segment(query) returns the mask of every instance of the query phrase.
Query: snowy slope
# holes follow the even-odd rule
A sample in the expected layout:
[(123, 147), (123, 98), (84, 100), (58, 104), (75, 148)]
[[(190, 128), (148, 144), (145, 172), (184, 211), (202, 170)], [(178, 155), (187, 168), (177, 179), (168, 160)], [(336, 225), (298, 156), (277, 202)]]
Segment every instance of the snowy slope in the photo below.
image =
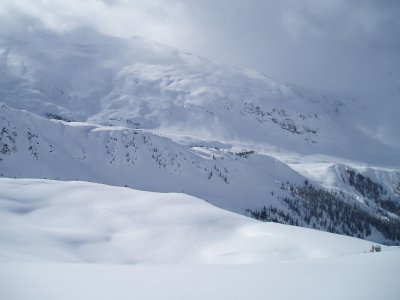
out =
[[(261, 223), (255, 220), (219, 209), (199, 199), (182, 194), (146, 192), (91, 183), (36, 180), (0, 179), (0, 214), (2, 225), (0, 231), (0, 256), (2, 261), (30, 261), (150, 264), (159, 263), (260, 263), (275, 261), (331, 257), (368, 252), (373, 243), (362, 240), (303, 228), (272, 223)], [(390, 247), (382, 247), (385, 252)]]
[[(316, 210), (311, 206), (314, 189), (303, 189), (307, 179), (282, 162), (270, 156), (239, 148), (229, 144), (208, 142), (204, 145), (198, 141), (191, 146), (179, 144), (168, 138), (134, 129), (112, 126), (103, 126), (80, 122), (68, 122), (46, 119), (25, 111), (15, 110), (4, 105), (0, 107), (0, 118), (3, 129), (1, 133), (2, 147), (0, 153), (1, 177), (45, 178), (61, 180), (82, 180), (129, 187), (150, 191), (167, 192), (182, 192), (205, 200), (221, 208), (259, 218), (256, 213), (265, 207), (268, 211), (266, 215), (262, 215), (261, 220), (282, 222), (356, 236), (391, 244), (399, 239), (397, 230), (399, 191), (395, 184), (400, 181), (398, 172), (385, 173), (380, 170), (379, 175), (387, 174), (392, 180), (383, 180), (388, 183), (381, 187), (379, 195), (361, 194), (347, 182), (336, 188), (340, 192), (347, 191), (347, 195), (339, 195), (332, 199), (331, 195), (326, 193), (319, 195), (321, 207)], [(350, 175), (344, 171), (340, 176), (336, 173), (335, 182), (339, 183)], [(313, 184), (321, 191), (326, 179), (319, 186), (316, 179)], [(326, 216), (326, 202), (331, 206), (330, 214)], [(354, 214), (351, 218), (343, 224), (348, 213)], [(384, 220), (389, 214), (391, 220), (389, 225)], [(302, 188), (302, 195), (295, 191)], [(342, 203), (344, 207), (335, 208)], [(358, 222), (355, 228), (352, 222)], [(369, 220), (372, 215), (375, 221)]]
[(382, 246), (382, 253), (369, 253), (372, 243), (359, 239), (303, 228), (273, 223), (264, 223), (214, 207), (200, 199), (178, 193), (155, 193), (84, 182), (70, 182), (24, 179), (0, 179), (0, 293), (3, 298), (12, 300), (33, 299), (157, 299), (246, 299), (266, 295), (276, 299), (322, 299), (375, 299), (381, 297), (392, 300), (397, 299), (399, 291), (398, 284), (400, 253), (398, 248)]
[[(159, 130), (167, 134), (175, 133), (218, 140), (260, 143), (303, 154), (324, 154), (357, 161), (399, 167), (400, 138), (395, 135), (383, 141), (382, 135), (371, 132), (370, 123), (377, 131), (381, 125), (372, 117), (377, 111), (359, 100), (336, 96), (324, 96), (300, 88), (279, 83), (256, 71), (229, 67), (140, 38), (120, 39), (105, 36), (88, 29), (79, 29), (74, 31), (61, 34), (38, 30), (0, 37), (0, 99), (11, 107), (28, 110), (43, 116), (58, 116), (69, 120), (86, 121), (99, 124), (109, 124)], [(398, 120), (393, 118), (391, 126), (400, 125)], [(399, 103), (393, 102), (394, 111)]]
[(44, 119), (27, 112), (12, 109), (4, 105), (0, 109), (0, 119), (4, 129), (2, 139), (4, 151), (0, 151), (1, 177), (45, 178), (67, 180), (82, 180), (160, 192), (181, 192), (202, 198), (218, 206), (242, 214), (248, 207), (253, 209), (267, 205), (279, 206), (278, 196), (289, 194), (280, 190), (281, 183), (288, 181), (299, 184), (304, 182), (305, 178), (278, 160), (271, 157), (254, 153), (243, 156), (235, 153), (228, 144), (225, 149), (217, 149), (198, 147), (186, 147), (175, 142), (170, 139), (153, 134), (127, 128), (101, 126), (87, 123), (75, 123)]

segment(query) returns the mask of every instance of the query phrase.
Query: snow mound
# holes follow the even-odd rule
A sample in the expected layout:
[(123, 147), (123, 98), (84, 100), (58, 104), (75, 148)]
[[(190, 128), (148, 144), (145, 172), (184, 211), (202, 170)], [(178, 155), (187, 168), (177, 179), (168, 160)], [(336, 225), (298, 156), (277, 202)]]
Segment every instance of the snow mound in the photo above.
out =
[(164, 194), (140, 191), (91, 183), (19, 179), (0, 179), (0, 216), (2, 223), (0, 230), (0, 256), (2, 261), (88, 262), (93, 263), (149, 264), (160, 263), (206, 263), (225, 264), (264, 263), (273, 261), (306, 259), (338, 256), (365, 252), (370, 249), (372, 243), (362, 240), (303, 228), (272, 223), (262, 223), (215, 207), (198, 198), (176, 193)]

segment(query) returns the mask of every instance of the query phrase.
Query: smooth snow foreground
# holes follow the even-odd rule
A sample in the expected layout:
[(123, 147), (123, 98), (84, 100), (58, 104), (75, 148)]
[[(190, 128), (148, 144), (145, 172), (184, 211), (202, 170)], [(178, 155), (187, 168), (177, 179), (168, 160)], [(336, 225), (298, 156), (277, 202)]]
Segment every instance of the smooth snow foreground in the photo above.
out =
[(83, 182), (63, 182), (57, 181), (0, 179), (0, 204), (2, 225), (0, 229), (1, 244), (0, 249), (1, 260), (12, 261), (37, 261), (141, 264), (168, 263), (263, 263), (271, 261), (329, 257), (349, 254), (362, 253), (369, 250), (373, 243), (367, 241), (318, 231), (272, 223), (264, 223), (214, 207), (202, 200), (184, 194), (143, 192), (130, 189)]
[(0, 263), (0, 295), (6, 300), (69, 300), (73, 299), (80, 300), (129, 300), (156, 299), (243, 300), (250, 299), (293, 300), (322, 300), (326, 299), (337, 300), (375, 300), (379, 299), (398, 300), (400, 293), (399, 279), (400, 259), (399, 251), (388, 251), (388, 252), (354, 255), (325, 259), (277, 262), (255, 265), (136, 265), (74, 264)]
[[(303, 228), (271, 223), (262, 223), (215, 207), (199, 199), (182, 194), (161, 194), (90, 183), (41, 180), (0, 179), (0, 294), (2, 299), (149, 299), (161, 297), (171, 299), (247, 299), (251, 297), (290, 299), (295, 296), (299, 299), (395, 299), (400, 293), (396, 280), (400, 274), (400, 250), (384, 246), (381, 253), (366, 253), (373, 243), (362, 240)], [(237, 266), (208, 266), (199, 264), (253, 264)], [(170, 266), (178, 263), (184, 263), (179, 266)]]

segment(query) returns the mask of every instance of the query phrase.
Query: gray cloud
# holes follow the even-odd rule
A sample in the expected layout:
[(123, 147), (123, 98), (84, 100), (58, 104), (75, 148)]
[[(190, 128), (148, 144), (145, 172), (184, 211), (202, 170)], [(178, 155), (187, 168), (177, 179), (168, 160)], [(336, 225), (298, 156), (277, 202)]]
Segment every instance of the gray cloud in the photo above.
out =
[(395, 95), (400, 86), (400, 1), (358, 0), (309, 0), (305, 1), (285, 0), (249, 0), (245, 1), (235, 0), (226, 1), (209, 0), (195, 1), (173, 0), (154, 0), (148, 1), (130, 0), (71, 0), (67, 1), (57, 0), (49, 1), (3, 0), (0, 6), (0, 21), (9, 25), (2, 28), (18, 27), (25, 17), (37, 19), (53, 30), (67, 30), (82, 25), (90, 26), (105, 33), (120, 36), (139, 35), (217, 60), (231, 64), (256, 68), (281, 81), (288, 81), (313, 88), (342, 91), (348, 93), (376, 95), (380, 94)]

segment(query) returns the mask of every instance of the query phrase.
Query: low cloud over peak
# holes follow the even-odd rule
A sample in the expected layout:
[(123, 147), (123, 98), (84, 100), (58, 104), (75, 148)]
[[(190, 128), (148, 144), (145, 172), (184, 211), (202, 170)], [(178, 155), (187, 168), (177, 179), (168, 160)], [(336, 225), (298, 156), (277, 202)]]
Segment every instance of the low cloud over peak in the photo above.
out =
[(28, 28), (34, 19), (55, 31), (65, 31), (81, 26), (88, 26), (107, 34), (125, 37), (136, 35), (151, 39), (233, 65), (252, 67), (260, 70), (281, 81), (288, 81), (316, 89), (334, 90), (351, 94), (390, 97), (398, 96), (400, 85), (400, 39), (400, 1), (357, 0), (347, 1), (342, 0), (278, 1), (251, 0), (247, 1), (191, 1), (175, 0), (168, 1), (154, 0), (148, 1), (106, 0), (68, 1), (54, 0), (48, 1), (4, 0), (0, 5), (1, 32), (10, 33), (17, 28)]

